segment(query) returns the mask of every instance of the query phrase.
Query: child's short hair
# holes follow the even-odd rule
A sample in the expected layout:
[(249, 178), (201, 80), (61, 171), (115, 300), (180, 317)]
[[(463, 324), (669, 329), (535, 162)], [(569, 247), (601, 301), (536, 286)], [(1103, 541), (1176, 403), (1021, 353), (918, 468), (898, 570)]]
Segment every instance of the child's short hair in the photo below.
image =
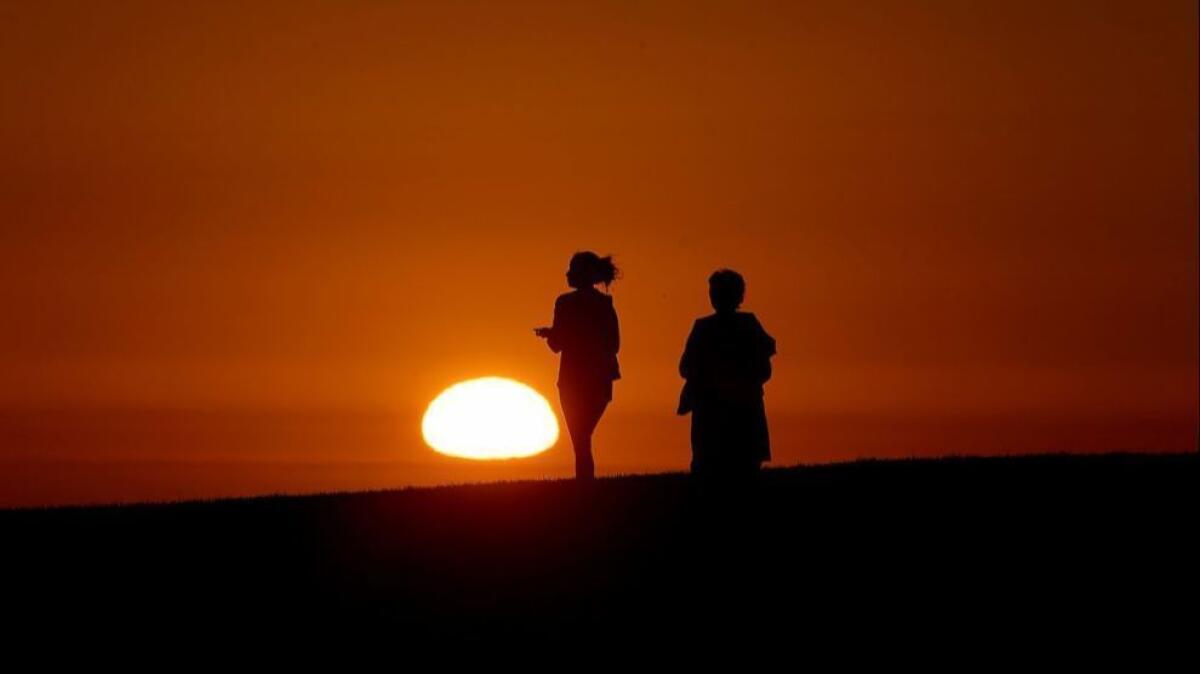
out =
[(735, 310), (742, 304), (745, 294), (745, 280), (738, 272), (724, 268), (716, 271), (708, 278), (710, 299), (715, 309), (729, 311)]

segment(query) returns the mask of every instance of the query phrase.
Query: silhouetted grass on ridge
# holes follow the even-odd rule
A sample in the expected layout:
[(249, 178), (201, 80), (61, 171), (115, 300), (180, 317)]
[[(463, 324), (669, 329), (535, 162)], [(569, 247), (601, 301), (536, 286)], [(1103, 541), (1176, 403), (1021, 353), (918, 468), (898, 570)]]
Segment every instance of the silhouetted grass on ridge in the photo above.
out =
[(36, 618), (77, 621), (144, 620), (304, 623), (357, 620), (405, 626), (405, 635), (489, 634), (528, 629), (558, 635), (615, 625), (700, 632), (728, 624), (727, 615), (772, 616), (739, 627), (792, 633), (861, 618), (865, 606), (873, 621), (900, 620), (911, 605), (934, 611), (937, 629), (953, 631), (975, 623), (1002, 623), (1013, 610), (1028, 624), (1070, 622), (1109, 626), (1168, 615), (1172, 604), (1195, 600), (1194, 501), (1198, 455), (1117, 455), (881, 460), (769, 469), (754, 486), (700, 485), (680, 473), (609, 477), (585, 486), (562, 480), (541, 480), (144, 505), (0, 511), (5, 550), (0, 569), (9, 609)]

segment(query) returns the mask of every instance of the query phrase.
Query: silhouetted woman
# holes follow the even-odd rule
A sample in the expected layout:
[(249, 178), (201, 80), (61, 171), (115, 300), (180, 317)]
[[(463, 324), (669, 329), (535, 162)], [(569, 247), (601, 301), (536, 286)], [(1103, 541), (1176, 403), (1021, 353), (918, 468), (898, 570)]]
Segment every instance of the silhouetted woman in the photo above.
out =
[(680, 400), (679, 414), (692, 413), (691, 436), (693, 458), (691, 466), (694, 475), (709, 477), (743, 477), (755, 474), (763, 461), (770, 460), (770, 443), (763, 399), (763, 386), (771, 377), (771, 358), (776, 352), (775, 340), (764, 330), (754, 314), (738, 311), (745, 294), (745, 280), (735, 271), (723, 269), (712, 274), (709, 280), (709, 296), (716, 313), (695, 321), (680, 362), (680, 374), (686, 381)]
[(612, 396), (612, 382), (620, 377), (617, 355), (619, 348), (619, 332), (617, 315), (610, 295), (597, 289), (596, 285), (603, 284), (606, 290), (616, 277), (617, 270), (610, 256), (601, 257), (592, 252), (578, 252), (571, 258), (566, 275), (567, 284), (575, 290), (559, 296), (555, 302), (553, 324), (550, 328), (536, 328), (535, 333), (546, 340), (550, 349), (561, 356), (558, 383), (561, 405), (575, 453), (576, 479), (589, 480), (595, 476), (591, 440), (592, 434)]

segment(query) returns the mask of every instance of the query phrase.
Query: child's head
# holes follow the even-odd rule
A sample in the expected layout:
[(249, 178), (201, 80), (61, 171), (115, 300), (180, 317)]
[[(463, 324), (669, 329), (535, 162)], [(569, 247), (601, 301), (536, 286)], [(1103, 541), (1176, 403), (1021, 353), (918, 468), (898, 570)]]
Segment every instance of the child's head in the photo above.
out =
[(719, 269), (709, 277), (709, 295), (713, 308), (720, 313), (732, 312), (737, 310), (743, 302), (745, 293), (745, 282), (742, 276), (735, 271), (728, 269)]
[(601, 257), (592, 251), (577, 252), (572, 256), (567, 273), (567, 281), (569, 286), (579, 289), (590, 287), (599, 284), (604, 284), (607, 288), (617, 277), (618, 271), (612, 260), (612, 255)]

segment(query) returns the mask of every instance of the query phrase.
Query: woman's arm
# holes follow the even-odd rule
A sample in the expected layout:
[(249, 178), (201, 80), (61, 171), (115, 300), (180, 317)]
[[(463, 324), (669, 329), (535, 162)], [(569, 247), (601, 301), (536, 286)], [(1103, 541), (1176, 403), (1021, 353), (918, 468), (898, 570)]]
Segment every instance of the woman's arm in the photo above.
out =
[(620, 348), (620, 336), (618, 316), (610, 300), (608, 308), (609, 309), (607, 342), (609, 350), (612, 354), (618, 353)]
[(563, 324), (562, 298), (561, 297), (556, 300), (554, 310), (552, 326), (546, 332), (547, 344), (554, 354), (561, 352), (563, 345), (563, 339), (564, 335)]

